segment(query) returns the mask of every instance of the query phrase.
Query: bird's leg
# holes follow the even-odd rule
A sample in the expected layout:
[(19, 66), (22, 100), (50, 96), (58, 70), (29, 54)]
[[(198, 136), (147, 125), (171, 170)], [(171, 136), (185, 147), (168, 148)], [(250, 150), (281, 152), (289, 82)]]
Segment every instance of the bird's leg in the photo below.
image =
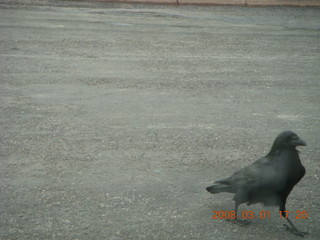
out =
[(286, 219), (290, 225), (291, 226), (289, 226), (285, 224), (283, 225), (285, 226), (287, 230), (294, 234), (294, 235), (303, 237), (304, 235), (308, 234), (307, 232), (303, 232), (298, 230), (295, 225), (291, 222), (289, 218), (286, 218)]
[(303, 236), (307, 234), (307, 232), (303, 232), (298, 230), (296, 227), (290, 220), (286, 214), (285, 208), (285, 204), (282, 204), (280, 207), (280, 211), (283, 217), (286, 219), (290, 226), (289, 226), (285, 224), (284, 225), (288, 231), (289, 231), (294, 234), (294, 235), (303, 237)]
[(243, 219), (238, 219), (237, 215), (239, 203), (235, 202), (235, 218), (233, 219), (226, 219), (229, 221), (236, 224), (243, 226), (247, 225), (253, 222), (251, 222), (251, 221)]

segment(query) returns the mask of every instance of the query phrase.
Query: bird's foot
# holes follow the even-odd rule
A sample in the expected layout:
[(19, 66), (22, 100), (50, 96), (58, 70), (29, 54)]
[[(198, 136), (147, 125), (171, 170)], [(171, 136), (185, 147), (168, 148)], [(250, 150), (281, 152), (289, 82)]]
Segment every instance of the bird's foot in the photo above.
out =
[(292, 233), (297, 236), (304, 237), (307, 233), (308, 235), (308, 232), (304, 232), (300, 231), (295, 227), (289, 226), (285, 224), (284, 225), (288, 231)]
[(248, 225), (252, 223), (251, 221), (247, 220), (237, 219), (237, 218), (235, 219), (227, 219), (228, 222), (233, 222), (231, 223), (237, 224), (243, 226), (244, 226)]

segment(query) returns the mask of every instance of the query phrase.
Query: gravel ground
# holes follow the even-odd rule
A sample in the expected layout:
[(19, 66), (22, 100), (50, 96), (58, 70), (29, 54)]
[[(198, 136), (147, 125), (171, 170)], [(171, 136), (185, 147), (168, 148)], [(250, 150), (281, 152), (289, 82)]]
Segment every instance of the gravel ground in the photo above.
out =
[[(288, 198), (287, 208), (291, 211), (291, 218), (300, 229), (310, 233), (304, 239), (319, 239), (320, 231), (319, 174), (320, 64), (320, 10), (309, 8), (267, 8), (168, 6), (45, 1), (0, 1), (0, 8), (0, 164), (0, 239), (108, 239), (112, 240), (165, 239), (282, 239), (298, 239), (284, 229), (277, 209), (260, 206), (241, 206), (240, 210), (253, 210), (256, 217), (251, 225), (243, 227), (229, 223), (222, 219), (211, 219), (214, 211), (228, 211), (233, 209), (232, 196), (227, 194), (210, 195), (204, 189), (215, 180), (225, 177), (267, 153), (276, 135), (283, 130), (289, 129), (298, 133), (309, 145), (301, 150), (301, 158), (308, 172)], [(308, 211), (308, 219), (295, 219), (296, 211)], [(270, 211), (271, 219), (259, 219), (258, 215), (261, 210)]]

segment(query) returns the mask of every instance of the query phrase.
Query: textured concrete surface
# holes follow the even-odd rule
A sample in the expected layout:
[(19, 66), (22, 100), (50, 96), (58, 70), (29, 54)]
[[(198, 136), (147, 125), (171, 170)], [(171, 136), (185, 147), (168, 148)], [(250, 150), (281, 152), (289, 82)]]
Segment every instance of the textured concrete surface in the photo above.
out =
[(107, 2), (130, 3), (139, 3), (162, 4), (174, 4), (178, 5), (182, 4), (201, 5), (222, 5), (245, 6), (294, 6), (307, 7), (309, 6), (320, 7), (320, 0), (74, 0), (77, 1), (88, 1)]
[[(229, 223), (222, 219), (211, 219), (214, 211), (229, 211), (233, 209), (232, 196), (227, 194), (212, 196), (205, 191), (206, 186), (267, 153), (275, 136), (284, 129), (295, 130), (309, 145), (300, 149), (302, 161), (308, 172), (289, 197), (287, 207), (293, 222), (302, 230), (310, 232), (304, 239), (318, 239), (320, 234), (319, 173), (319, 123), (320, 115), (319, 66), (320, 34), (318, 9), (304, 8), (264, 8), (175, 6), (44, 1), (1, 1), (0, 6), (0, 182), (0, 239), (64, 239), (178, 239), (239, 239), (286, 240), (297, 239), (284, 229), (277, 209), (259, 206), (241, 206), (240, 211), (251, 210), (256, 216), (251, 225), (243, 227)], [(308, 219), (296, 218), (296, 211), (308, 211)], [(270, 219), (258, 218), (261, 210), (270, 211)]]

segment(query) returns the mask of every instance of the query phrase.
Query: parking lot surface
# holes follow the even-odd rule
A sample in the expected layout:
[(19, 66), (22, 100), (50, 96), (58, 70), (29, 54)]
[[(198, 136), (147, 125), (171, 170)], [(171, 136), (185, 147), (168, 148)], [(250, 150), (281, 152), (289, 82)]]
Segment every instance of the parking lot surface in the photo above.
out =
[[(0, 165), (0, 239), (133, 239), (203, 239), (298, 239), (284, 229), (277, 209), (257, 205), (251, 206), (241, 205), (240, 211), (253, 210), (256, 216), (251, 225), (244, 227), (229, 223), (222, 219), (212, 219), (213, 211), (233, 211), (232, 194), (211, 195), (204, 189), (215, 180), (226, 177), (267, 153), (276, 135), (287, 129), (294, 131), (309, 145), (299, 149), (302, 161), (307, 170), (306, 175), (289, 196), (287, 208), (291, 213), (290, 217), (300, 230), (310, 232), (304, 239), (318, 239), (320, 232), (319, 174), (320, 64), (320, 10), (311, 8), (258, 8), (238, 7), (170, 6), (47, 1), (0, 1)], [(307, 219), (295, 219), (297, 211), (307, 211)], [(264, 220), (257, 215), (262, 211), (270, 211), (271, 217)]]

